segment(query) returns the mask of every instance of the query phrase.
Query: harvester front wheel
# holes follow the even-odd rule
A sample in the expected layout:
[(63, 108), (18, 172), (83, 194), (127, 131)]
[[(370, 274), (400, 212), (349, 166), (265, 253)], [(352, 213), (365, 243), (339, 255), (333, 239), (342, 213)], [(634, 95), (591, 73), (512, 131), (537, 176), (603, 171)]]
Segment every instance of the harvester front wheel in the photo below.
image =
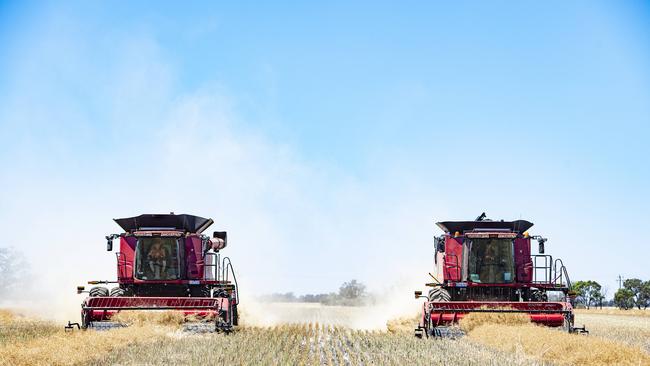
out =
[(110, 294), (111, 297), (118, 297), (123, 296), (125, 295), (125, 291), (121, 288), (120, 287), (116, 287), (111, 289)]
[(448, 291), (443, 288), (439, 287), (434, 287), (429, 291), (429, 295), (428, 297), (429, 301), (434, 302), (446, 302), (451, 301), (451, 297)]
[(109, 296), (109, 291), (106, 287), (98, 286), (96, 287), (92, 287), (89, 291), (89, 295), (92, 297), (105, 297)]

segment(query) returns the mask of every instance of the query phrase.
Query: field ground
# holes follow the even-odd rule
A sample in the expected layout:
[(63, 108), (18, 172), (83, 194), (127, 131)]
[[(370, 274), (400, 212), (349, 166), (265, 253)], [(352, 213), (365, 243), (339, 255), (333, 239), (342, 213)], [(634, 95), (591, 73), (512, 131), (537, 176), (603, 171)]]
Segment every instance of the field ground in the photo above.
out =
[(263, 307), (269, 314), (268, 325), (244, 325), (235, 334), (189, 333), (182, 330), (177, 318), (150, 314), (151, 323), (101, 332), (92, 331), (64, 333), (61, 325), (19, 317), (9, 312), (0, 310), (0, 364), (24, 365), (69, 364), (115, 365), (190, 364), (239, 364), (380, 365), (432, 364), (485, 365), (521, 365), (566, 364), (600, 365), (613, 364), (650, 365), (650, 318), (644, 314), (623, 315), (612, 312), (598, 312), (578, 311), (577, 324), (585, 323), (591, 332), (590, 336), (569, 335), (558, 331), (525, 324), (478, 324), (463, 338), (456, 340), (418, 340), (412, 336), (413, 319), (405, 319), (392, 322), (390, 330), (364, 330), (358, 325), (367, 322), (366, 316), (372, 315), (372, 309), (333, 307), (299, 304), (272, 304)]
[(613, 315), (598, 313), (592, 314), (580, 311), (576, 315), (576, 324), (580, 325), (585, 324), (590, 332), (591, 336), (612, 340), (633, 346), (641, 346), (645, 351), (650, 353), (650, 317), (646, 316), (620, 315)]
[(597, 308), (585, 309), (584, 308), (574, 309), (574, 312), (578, 314), (604, 315), (618, 315), (623, 316), (646, 317), (650, 317), (650, 311), (643, 309), (637, 309), (623, 310), (616, 308), (606, 307), (601, 309)]

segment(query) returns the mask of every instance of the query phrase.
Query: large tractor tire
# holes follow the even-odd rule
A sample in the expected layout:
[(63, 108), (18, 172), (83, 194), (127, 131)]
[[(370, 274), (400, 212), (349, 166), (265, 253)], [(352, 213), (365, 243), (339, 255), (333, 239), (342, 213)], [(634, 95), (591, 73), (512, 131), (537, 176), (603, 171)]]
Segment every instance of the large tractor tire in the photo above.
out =
[(439, 287), (433, 287), (429, 292), (428, 297), (429, 301), (434, 302), (447, 302), (451, 301), (451, 297), (448, 291), (443, 288)]
[(532, 301), (542, 302), (546, 302), (548, 301), (548, 297), (546, 293), (538, 290), (532, 290), (531, 293), (530, 297)]
[(89, 295), (92, 297), (105, 297), (109, 296), (109, 291), (106, 287), (98, 286), (96, 287), (92, 287), (89, 291)]
[(210, 297), (210, 288), (206, 286), (195, 286), (190, 289), (190, 295), (193, 297)]
[(122, 288), (118, 287), (116, 287), (111, 289), (110, 294), (111, 297), (118, 297), (125, 296), (125, 292)]

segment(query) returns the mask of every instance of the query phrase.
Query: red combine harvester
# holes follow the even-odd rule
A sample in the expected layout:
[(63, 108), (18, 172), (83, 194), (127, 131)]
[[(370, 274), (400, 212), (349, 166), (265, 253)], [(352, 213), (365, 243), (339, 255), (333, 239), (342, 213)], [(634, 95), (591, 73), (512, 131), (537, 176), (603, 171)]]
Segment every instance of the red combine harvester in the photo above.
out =
[(237, 306), (239, 302), (237, 283), (230, 258), (221, 256), (219, 251), (227, 245), (227, 232), (214, 232), (212, 238), (202, 234), (214, 220), (191, 215), (172, 214), (149, 214), (114, 220), (125, 232), (107, 236), (107, 250), (112, 251), (114, 239), (119, 239), (119, 250), (116, 254), (117, 260), (117, 281), (88, 281), (91, 285), (118, 284), (109, 291), (108, 287), (96, 286), (85, 292), (84, 286), (78, 287), (78, 293), (87, 292), (89, 296), (82, 303), (81, 328), (109, 326), (112, 315), (124, 310), (174, 310), (195, 318), (215, 321), (216, 330), (231, 331), (238, 323)]
[[(445, 233), (434, 240), (436, 275), (430, 274), (435, 282), (426, 284), (432, 288), (425, 297), (420, 290), (415, 292), (416, 298), (426, 298), (418, 328), (414, 331), (417, 337), (455, 336), (459, 333), (458, 328), (449, 327), (471, 312), (527, 313), (533, 323), (554, 327), (562, 327), (569, 332), (587, 333), (584, 327), (578, 328), (574, 326), (571, 285), (567, 271), (562, 261), (544, 253), (544, 243), (548, 240), (540, 236), (530, 236), (527, 231), (534, 225), (526, 220), (506, 221), (494, 221), (486, 219), (484, 213), (474, 221), (449, 221), (436, 223)], [(538, 255), (531, 255), (531, 240), (536, 240), (539, 246)]]

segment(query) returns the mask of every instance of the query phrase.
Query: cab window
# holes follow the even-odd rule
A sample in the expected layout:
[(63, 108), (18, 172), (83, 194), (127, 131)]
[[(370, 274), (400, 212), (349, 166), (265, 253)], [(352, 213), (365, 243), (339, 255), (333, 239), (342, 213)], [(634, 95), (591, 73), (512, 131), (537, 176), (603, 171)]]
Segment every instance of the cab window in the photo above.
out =
[(510, 239), (473, 239), (469, 244), (469, 263), (468, 280), (473, 282), (482, 283), (509, 283), (514, 281), (514, 258), (513, 241)]
[(136, 250), (136, 278), (144, 280), (170, 280), (179, 278), (179, 257), (178, 253), (179, 239), (174, 237), (142, 237), (138, 239)]

